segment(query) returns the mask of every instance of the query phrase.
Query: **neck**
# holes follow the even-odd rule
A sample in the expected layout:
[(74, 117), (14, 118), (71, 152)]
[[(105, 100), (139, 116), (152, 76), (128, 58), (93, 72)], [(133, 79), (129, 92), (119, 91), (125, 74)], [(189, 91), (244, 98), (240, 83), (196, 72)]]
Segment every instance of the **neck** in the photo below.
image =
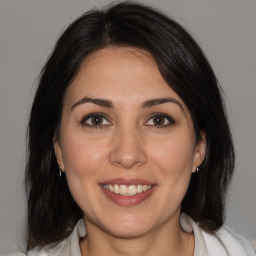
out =
[(168, 256), (173, 255), (177, 256), (186, 255), (193, 255), (194, 247), (194, 238), (193, 234), (184, 233), (179, 224), (179, 218), (177, 222), (165, 223), (160, 227), (145, 234), (143, 236), (130, 238), (120, 238), (107, 233), (101, 229), (99, 229), (93, 224), (86, 221), (87, 235), (85, 239), (81, 240), (80, 245), (82, 256), (104, 256), (108, 255), (115, 256), (151, 256), (155, 255)]

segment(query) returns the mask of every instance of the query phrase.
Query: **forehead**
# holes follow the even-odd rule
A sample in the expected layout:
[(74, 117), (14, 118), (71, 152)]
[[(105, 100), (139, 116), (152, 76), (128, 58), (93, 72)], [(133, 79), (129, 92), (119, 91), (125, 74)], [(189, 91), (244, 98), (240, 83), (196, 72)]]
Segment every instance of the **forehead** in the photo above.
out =
[(136, 104), (136, 102), (158, 97), (172, 97), (182, 102), (178, 95), (174, 92), (166, 82), (159, 71), (155, 61), (149, 53), (135, 48), (125, 47), (109, 47), (97, 51), (88, 55), (82, 63), (78, 72), (74, 80), (68, 89), (66, 96), (68, 101), (75, 101), (84, 96), (93, 97), (102, 97), (117, 102), (123, 102), (128, 101), (131, 103)]

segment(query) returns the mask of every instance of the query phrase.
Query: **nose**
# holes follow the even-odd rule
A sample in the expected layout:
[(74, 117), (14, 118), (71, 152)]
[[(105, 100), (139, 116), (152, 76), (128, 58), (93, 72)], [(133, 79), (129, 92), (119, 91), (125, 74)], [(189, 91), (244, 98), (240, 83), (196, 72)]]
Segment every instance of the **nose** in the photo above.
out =
[(145, 164), (147, 161), (147, 156), (143, 146), (143, 141), (139, 133), (137, 132), (135, 127), (134, 130), (129, 129), (126, 130), (124, 129), (120, 131), (116, 134), (115, 135), (109, 156), (109, 160), (113, 165), (122, 167), (123, 168), (128, 169)]

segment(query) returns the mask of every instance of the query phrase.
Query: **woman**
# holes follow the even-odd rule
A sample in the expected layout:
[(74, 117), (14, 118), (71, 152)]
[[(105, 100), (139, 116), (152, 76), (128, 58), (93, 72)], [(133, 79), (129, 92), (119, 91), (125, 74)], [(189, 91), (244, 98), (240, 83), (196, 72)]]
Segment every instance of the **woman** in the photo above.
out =
[(29, 140), (26, 179), (28, 198), (28, 255), (201, 255), (255, 255), (248, 242), (224, 226), (224, 206), (225, 194), (234, 168), (234, 154), (232, 140), (217, 80), (201, 49), (186, 31), (178, 24), (155, 10), (136, 4), (123, 3), (115, 5), (104, 11), (92, 11), (85, 14), (70, 25), (58, 41), (52, 54), (43, 69), (31, 112), (29, 127)]

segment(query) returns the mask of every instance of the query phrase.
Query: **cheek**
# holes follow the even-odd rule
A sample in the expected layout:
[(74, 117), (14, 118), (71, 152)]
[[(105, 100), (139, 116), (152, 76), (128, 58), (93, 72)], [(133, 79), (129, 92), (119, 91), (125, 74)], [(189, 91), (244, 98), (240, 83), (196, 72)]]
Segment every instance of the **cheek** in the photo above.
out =
[(95, 140), (90, 139), (85, 136), (81, 136), (80, 137), (78, 133), (76, 136), (70, 136), (69, 138), (67, 135), (63, 141), (63, 159), (66, 172), (71, 172), (77, 175), (92, 175), (98, 170), (101, 163), (106, 156), (106, 146), (102, 145), (102, 142)]
[(171, 174), (176, 176), (180, 176), (184, 173), (191, 173), (193, 164), (194, 154), (194, 143), (191, 139), (191, 137), (181, 136), (176, 136), (156, 143), (152, 143), (151, 146), (152, 159), (158, 164), (163, 172), (167, 175)]
[(194, 148), (194, 142), (190, 137), (183, 134), (183, 136), (171, 136), (163, 140), (159, 140), (151, 143), (150, 148), (150, 156), (152, 165), (155, 167), (155, 174), (157, 178), (159, 187), (159, 191), (161, 191), (158, 196), (157, 200), (159, 204), (162, 209), (162, 213), (165, 217), (173, 214), (179, 208), (186, 193), (190, 181), (192, 168), (193, 164)]
[[(88, 138), (78, 133), (74, 134), (75, 133), (69, 133), (63, 138), (62, 148), (63, 158), (68, 185), (71, 193), (74, 199), (85, 214), (86, 211), (87, 213), (91, 211), (93, 206), (95, 205), (93, 201), (97, 196), (97, 190), (99, 179), (102, 175), (102, 170), (105, 171), (102, 167), (105, 163), (106, 155), (106, 151), (107, 145), (105, 145), (100, 141)], [(73, 136), (67, 136), (70, 134)]]

